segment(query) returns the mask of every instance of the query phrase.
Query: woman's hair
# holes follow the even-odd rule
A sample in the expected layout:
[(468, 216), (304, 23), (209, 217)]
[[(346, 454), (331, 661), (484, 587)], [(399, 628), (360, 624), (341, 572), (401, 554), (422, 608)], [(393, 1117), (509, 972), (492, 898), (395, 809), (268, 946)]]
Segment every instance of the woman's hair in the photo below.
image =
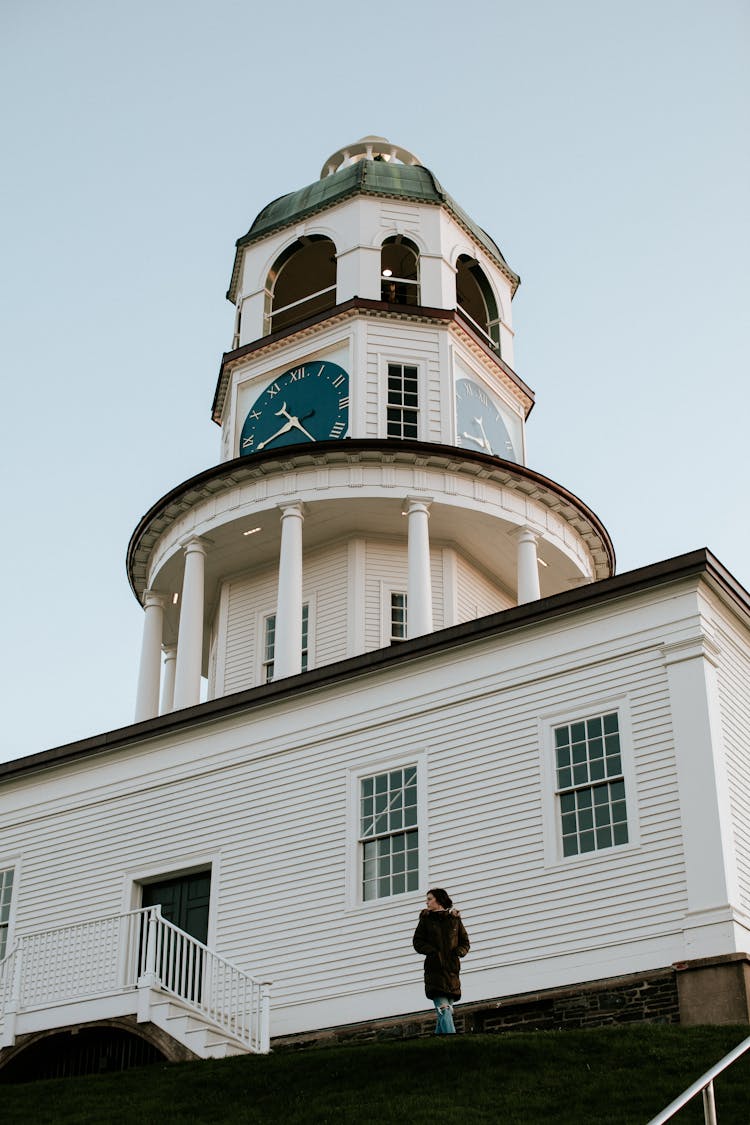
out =
[(451, 898), (443, 888), (431, 888), (428, 893), (432, 895), (435, 899), (444, 909), (451, 909), (453, 904)]

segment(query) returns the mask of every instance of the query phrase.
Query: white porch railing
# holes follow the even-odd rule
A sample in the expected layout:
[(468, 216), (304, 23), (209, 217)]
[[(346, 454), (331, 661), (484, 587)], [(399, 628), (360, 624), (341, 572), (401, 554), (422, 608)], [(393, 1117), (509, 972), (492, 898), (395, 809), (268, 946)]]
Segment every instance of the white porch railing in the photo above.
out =
[(13, 1042), (17, 1017), (24, 1012), (118, 994), (138, 989), (158, 989), (170, 995), (241, 1042), (250, 1051), (262, 1053), (269, 1051), (270, 1027), (270, 985), (242, 971), (163, 918), (157, 906), (20, 936), (7, 957), (0, 964), (0, 1046)]

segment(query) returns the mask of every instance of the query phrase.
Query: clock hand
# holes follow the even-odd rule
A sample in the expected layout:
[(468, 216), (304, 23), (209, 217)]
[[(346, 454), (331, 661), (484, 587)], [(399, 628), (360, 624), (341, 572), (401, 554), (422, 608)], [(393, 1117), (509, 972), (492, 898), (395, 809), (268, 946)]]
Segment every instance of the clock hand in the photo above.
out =
[[(277, 431), (262, 442), (257, 445), (258, 452), (278, 437), (283, 435), (293, 428), (297, 428), (308, 437), (312, 442), (316, 440), (301, 423), (297, 417), (290, 415), (284, 402), (280, 410), (275, 412), (276, 416), (285, 416), (287, 419), (286, 423)], [(316, 412), (313, 410), (303, 417), (307, 418), (310, 417)]]
[(278, 437), (292, 429), (294, 424), (294, 420), (289, 420), (275, 433), (268, 438), (258, 444), (257, 448), (258, 452)]
[(462, 437), (466, 438), (478, 444), (480, 448), (484, 448), (484, 442), (479, 438), (466, 432), (463, 432)]
[(315, 441), (315, 439), (305, 428), (295, 416), (290, 419), (290, 424), (301, 431), (303, 433), (312, 441)]
[(303, 415), (301, 419), (299, 418), (294, 419), (294, 422), (297, 428), (301, 430), (311, 441), (317, 440), (303, 427), (301, 423), (311, 417), (315, 415), (315, 409), (311, 409), (307, 414)]
[(489, 454), (493, 454), (493, 451), (489, 441), (488, 440), (484, 428), (483, 423), (483, 419), (481, 417), (473, 419), (478, 425), (481, 431), (483, 439), (483, 445), (486, 450)]

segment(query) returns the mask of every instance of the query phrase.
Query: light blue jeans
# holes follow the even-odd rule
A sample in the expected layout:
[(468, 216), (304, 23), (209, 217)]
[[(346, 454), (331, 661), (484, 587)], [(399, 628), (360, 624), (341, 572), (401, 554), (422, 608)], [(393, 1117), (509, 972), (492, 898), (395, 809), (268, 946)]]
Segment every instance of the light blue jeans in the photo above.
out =
[(433, 1001), (437, 1015), (437, 1020), (435, 1034), (437, 1035), (456, 1034), (453, 1018), (453, 1002), (449, 999), (445, 997), (436, 997)]

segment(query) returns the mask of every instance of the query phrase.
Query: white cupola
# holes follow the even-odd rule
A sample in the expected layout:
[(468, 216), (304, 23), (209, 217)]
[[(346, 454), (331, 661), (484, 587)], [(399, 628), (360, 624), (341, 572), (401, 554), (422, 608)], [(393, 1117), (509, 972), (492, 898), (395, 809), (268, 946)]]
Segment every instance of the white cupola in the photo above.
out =
[[(524, 430), (534, 395), (514, 370), (511, 302), (520, 281), (493, 240), (462, 210), (411, 152), (370, 135), (328, 157), (319, 181), (267, 204), (238, 243), (228, 295), (237, 309), (233, 347), (223, 356), (211, 416), (221, 428), (220, 462), (162, 497), (139, 523), (128, 547), (130, 585), (146, 610), (137, 717), (198, 703), (204, 676), (210, 699), (507, 609), (613, 573), (614, 557), (608, 534), (595, 515), (574, 495), (526, 466)], [(162, 645), (166, 671), (159, 675)]]

